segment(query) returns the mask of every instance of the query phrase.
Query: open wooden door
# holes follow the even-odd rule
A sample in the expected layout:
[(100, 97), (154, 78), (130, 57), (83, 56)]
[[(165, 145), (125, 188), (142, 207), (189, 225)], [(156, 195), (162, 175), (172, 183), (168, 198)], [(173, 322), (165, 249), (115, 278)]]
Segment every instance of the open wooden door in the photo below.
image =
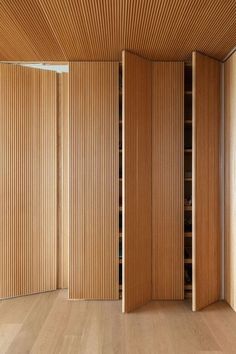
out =
[(220, 299), (221, 248), (220, 231), (220, 119), (221, 111), (220, 102), (221, 98), (220, 96), (221, 66), (220, 62), (201, 54), (195, 52), (193, 55), (193, 311), (199, 310)]
[(236, 170), (236, 118), (236, 51), (227, 60), (224, 64), (224, 168), (225, 172), (224, 179), (225, 206), (224, 215), (224, 263), (225, 267), (224, 274), (224, 281), (225, 299), (236, 312), (236, 217), (235, 219), (236, 211), (236, 196), (235, 192)]
[(0, 298), (6, 298), (52, 290), (56, 290), (57, 284), (57, 163), (56, 159), (57, 115), (57, 80), (55, 72), (47, 71), (9, 64), (0, 64), (0, 164), (1, 168), (0, 177)]
[(184, 254), (184, 184), (183, 186), (184, 159), (184, 62), (153, 62), (152, 67), (152, 300), (180, 300), (184, 298), (184, 266), (183, 262)]
[(123, 196), (124, 200), (123, 207), (124, 227), (123, 248), (124, 262), (123, 275), (123, 295), (122, 306), (123, 312), (130, 312), (150, 301), (152, 296), (151, 285), (151, 250), (152, 246), (151, 223), (151, 115), (151, 62), (131, 53), (124, 51), (122, 56), (123, 74), (123, 181)]
[(119, 298), (119, 282), (118, 278), (119, 264), (119, 153), (119, 82), (118, 78), (119, 70), (119, 62), (75, 62), (70, 64), (69, 79), (70, 96), (69, 101), (70, 123), (70, 222), (69, 249), (69, 297), (76, 299), (93, 299), (102, 300)]
[(57, 221), (58, 235), (58, 244), (57, 248), (58, 252), (57, 263), (58, 267), (57, 274), (57, 288), (68, 288), (68, 254), (69, 232), (69, 74), (64, 72), (65, 73), (58, 73), (58, 110), (57, 143), (57, 158), (58, 168), (57, 183), (58, 187), (57, 198), (57, 208), (58, 212), (57, 215), (58, 223)]

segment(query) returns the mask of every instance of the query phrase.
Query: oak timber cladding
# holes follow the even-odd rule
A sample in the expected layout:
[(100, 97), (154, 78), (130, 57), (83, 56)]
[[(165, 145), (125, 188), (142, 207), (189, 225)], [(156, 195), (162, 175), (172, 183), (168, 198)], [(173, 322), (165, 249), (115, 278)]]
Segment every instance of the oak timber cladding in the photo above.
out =
[(124, 181), (124, 251), (124, 268), (123, 311), (129, 312), (151, 300), (151, 241), (152, 237), (151, 222), (151, 66), (151, 62), (141, 58), (128, 52), (123, 52), (123, 99), (124, 149), (124, 171), (123, 175)]
[(57, 106), (57, 85), (56, 74), (52, 72), (26, 68), (19, 66), (0, 64), (0, 163), (1, 167), (0, 180), (0, 297), (4, 298), (56, 289), (57, 253), (57, 197), (56, 193), (57, 185), (56, 150)]
[(184, 295), (183, 265), (184, 233), (184, 192), (183, 188), (184, 152), (184, 64), (180, 62), (160, 62), (152, 64), (152, 298), (157, 300), (164, 299), (168, 300), (183, 299)]
[(137, 54), (153, 60), (185, 60), (191, 56), (191, 52), (195, 49), (222, 60), (235, 45), (236, 9), (235, 0), (174, 0), (170, 1), (162, 0), (112, 0), (56, 0), (25, 0), (17, 1), (1, 0), (0, 5), (0, 60), (46, 60), (50, 61), (101, 60), (121, 60), (121, 51), (125, 48)]
[(236, 172), (235, 168), (236, 156), (236, 112), (236, 52), (224, 63), (224, 94), (225, 102), (224, 106), (225, 136), (225, 144), (224, 148), (225, 158), (224, 162), (225, 164), (225, 227), (224, 225), (225, 240), (225, 299), (236, 312), (236, 261), (235, 257), (236, 247), (236, 222), (235, 218), (236, 212), (236, 201), (235, 190)]
[(68, 288), (68, 254), (69, 232), (69, 106), (69, 80), (68, 73), (58, 74), (58, 115), (57, 144), (58, 148), (57, 152), (58, 170), (58, 221), (58, 281), (57, 288)]
[(220, 236), (220, 118), (221, 110), (220, 103), (221, 95), (220, 91), (221, 69), (221, 65), (218, 61), (198, 53), (193, 53), (193, 310), (198, 310), (220, 299), (220, 249), (221, 245)]
[(118, 299), (119, 295), (118, 264), (119, 222), (119, 200), (118, 196), (119, 188), (119, 102), (118, 63), (108, 63), (96, 62), (88, 63), (70, 63), (69, 82), (70, 95), (69, 99), (70, 119), (70, 225), (69, 248), (69, 297), (81, 299)]

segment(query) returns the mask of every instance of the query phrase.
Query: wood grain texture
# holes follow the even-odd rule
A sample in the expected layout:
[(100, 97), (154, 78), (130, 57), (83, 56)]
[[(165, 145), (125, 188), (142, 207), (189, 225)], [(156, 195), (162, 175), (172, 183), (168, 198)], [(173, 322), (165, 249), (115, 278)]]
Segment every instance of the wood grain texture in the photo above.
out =
[(193, 212), (193, 310), (198, 310), (220, 299), (221, 262), (220, 217), (220, 119), (221, 109), (220, 104), (221, 100), (220, 85), (221, 72), (220, 62), (195, 52), (193, 55)]
[(57, 288), (68, 288), (68, 254), (69, 232), (69, 80), (68, 73), (62, 73), (57, 75), (58, 79), (58, 127), (57, 144), (58, 148), (57, 153), (58, 173), (57, 177), (58, 181), (58, 201), (57, 205), (58, 211), (57, 217), (58, 237), (58, 259), (57, 264), (58, 268), (57, 275), (58, 276), (57, 283)]
[(224, 250), (225, 270), (224, 287), (225, 285), (225, 299), (236, 312), (236, 261), (235, 257), (236, 247), (236, 222), (235, 224), (236, 202), (235, 190), (236, 172), (235, 166), (236, 160), (236, 138), (235, 140), (236, 132), (236, 52), (224, 63), (224, 128), (225, 132), (224, 139), (224, 160), (225, 174), (224, 178), (225, 182), (225, 209), (224, 218), (225, 222), (224, 227), (225, 246)]
[(69, 297), (81, 299), (118, 299), (119, 295), (118, 267), (119, 259), (118, 249), (119, 243), (119, 153), (119, 101), (118, 63), (84, 62), (84, 63), (70, 63), (69, 81), (70, 139), (70, 218), (69, 255)]
[(174, 0), (170, 1), (160, 0), (121, 0), (117, 1), (103, 0), (56, 0), (25, 0), (17, 1), (1, 0), (0, 7), (0, 60), (66, 60), (70, 61), (79, 60), (121, 60), (121, 50), (126, 49), (153, 60), (183, 60), (190, 59), (192, 50), (197, 50), (222, 60), (232, 49), (235, 45), (236, 9), (235, 0)]
[(0, 298), (5, 298), (56, 289), (57, 267), (57, 177), (56, 144), (57, 114), (57, 88), (56, 73), (12, 65), (0, 64), (0, 164), (1, 168), (0, 181)]
[(133, 310), (151, 300), (151, 242), (152, 238), (151, 221), (151, 62), (124, 51), (122, 60), (123, 70), (123, 110), (124, 138), (123, 173), (124, 189), (123, 193), (124, 201), (124, 226), (123, 249), (124, 258), (123, 302), (123, 311), (128, 312)]
[(184, 298), (184, 281), (183, 277), (184, 255), (184, 183), (184, 80), (184, 64), (180, 62), (159, 62), (152, 64), (152, 298), (158, 300), (162, 299), (175, 300)]
[(208, 310), (195, 314), (191, 310), (189, 301), (153, 301), (132, 314), (125, 316), (120, 312), (121, 306), (120, 301), (68, 301), (66, 290), (50, 292), (0, 302), (0, 352), (8, 354), (19, 353), (46, 354), (56, 353), (65, 354), (71, 353), (88, 354), (109, 354), (113, 353), (132, 354), (140, 353), (147, 354), (156, 354), (197, 353), (212, 354), (233, 353), (236, 345), (235, 331), (236, 323), (236, 315), (225, 302), (219, 302), (211, 305)]

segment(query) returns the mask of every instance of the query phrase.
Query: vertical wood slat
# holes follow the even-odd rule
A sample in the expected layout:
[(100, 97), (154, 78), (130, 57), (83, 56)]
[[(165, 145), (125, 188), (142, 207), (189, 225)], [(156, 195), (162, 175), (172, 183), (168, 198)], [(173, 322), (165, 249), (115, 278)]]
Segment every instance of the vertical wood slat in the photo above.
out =
[(193, 55), (193, 310), (198, 310), (220, 299), (220, 265), (221, 261), (220, 250), (221, 245), (220, 236), (220, 116), (221, 112), (220, 103), (221, 96), (220, 91), (221, 70), (220, 62), (196, 52)]
[(125, 152), (123, 157), (124, 163), (123, 179), (124, 187), (124, 192), (123, 196), (124, 200), (124, 231), (123, 252), (124, 256), (123, 287), (123, 312), (129, 312), (146, 303), (151, 299), (151, 193), (151, 62), (150, 62), (128, 52), (123, 52), (123, 117), (124, 135), (123, 148)]
[(180, 62), (157, 62), (152, 64), (153, 69), (152, 72), (152, 298), (156, 300), (175, 300), (184, 298), (183, 259), (184, 261), (184, 194), (183, 185), (184, 177), (183, 173), (184, 169), (184, 64)]
[(225, 186), (225, 212), (224, 217), (225, 223), (224, 227), (225, 243), (225, 250), (224, 254), (225, 266), (225, 277), (224, 281), (225, 287), (225, 299), (236, 312), (236, 261), (235, 257), (236, 247), (236, 226), (235, 222), (236, 208), (236, 200), (235, 193), (236, 187), (235, 183), (236, 179), (236, 168), (235, 170), (236, 162), (236, 52), (224, 63), (224, 123), (224, 139), (225, 143), (224, 146)]
[(57, 288), (68, 288), (68, 254), (69, 232), (69, 105), (69, 80), (68, 73), (62, 73), (58, 75), (58, 149), (58, 154), (57, 158), (58, 166), (58, 238), (58, 269)]
[(118, 196), (119, 188), (119, 102), (118, 63), (103, 62), (95, 62), (89, 63), (70, 63), (69, 79), (70, 141), (70, 225), (69, 248), (69, 297), (76, 299), (119, 299), (118, 269), (119, 263), (118, 253), (119, 235), (119, 200)]
[(6, 298), (56, 289), (57, 243), (56, 220), (56, 205), (57, 201), (56, 190), (57, 186), (56, 165), (56, 134), (57, 114), (56, 95), (57, 89), (55, 73), (12, 65), (0, 64), (0, 163), (1, 167), (0, 182), (0, 298)]

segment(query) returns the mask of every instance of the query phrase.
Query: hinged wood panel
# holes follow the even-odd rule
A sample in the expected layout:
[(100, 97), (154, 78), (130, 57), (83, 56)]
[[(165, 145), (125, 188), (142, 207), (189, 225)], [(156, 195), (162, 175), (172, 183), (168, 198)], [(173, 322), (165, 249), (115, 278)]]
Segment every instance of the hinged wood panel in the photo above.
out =
[(118, 196), (119, 188), (119, 100), (118, 63), (104, 62), (70, 63), (69, 80), (70, 140), (70, 220), (69, 253), (69, 297), (81, 299), (118, 299), (119, 293), (118, 267), (119, 263), (118, 247), (119, 243), (119, 200)]
[(69, 233), (69, 106), (68, 108), (69, 100), (69, 80), (68, 73), (60, 73), (58, 76), (58, 114), (57, 145), (58, 147), (57, 152), (58, 172), (57, 176), (58, 180), (58, 199), (57, 208), (58, 212), (57, 217), (58, 223), (57, 228), (58, 226), (58, 269), (57, 288), (68, 288), (68, 255)]
[(184, 172), (184, 64), (180, 62), (157, 62), (152, 64), (152, 298), (158, 300), (162, 299), (171, 300), (183, 299), (184, 295), (184, 271), (183, 267), (184, 249), (184, 192), (183, 188)]
[(225, 248), (224, 256), (225, 264), (225, 299), (236, 312), (236, 197), (235, 193), (236, 189), (236, 130), (236, 52), (224, 63), (224, 120), (225, 124), (224, 127), (225, 131), (224, 138), (224, 154), (225, 158), (224, 162), (225, 170), (225, 207), (224, 220), (225, 222), (224, 226)]
[(198, 53), (193, 53), (193, 310), (198, 310), (220, 299), (220, 287), (221, 271), (220, 250), (221, 246), (220, 233), (220, 135), (221, 93), (220, 89), (221, 71), (221, 65), (218, 61)]
[(123, 144), (124, 153), (123, 157), (124, 167), (123, 175), (124, 183), (124, 234), (123, 251), (124, 255), (123, 304), (123, 311), (128, 312), (133, 310), (151, 300), (151, 194), (151, 62), (141, 58), (128, 52), (123, 52), (122, 65), (123, 63), (123, 111), (124, 139)]
[(57, 169), (56, 162), (57, 102), (57, 86), (56, 73), (13, 65), (0, 64), (0, 164), (1, 168), (0, 177), (0, 298), (4, 298), (29, 294), (56, 289), (57, 283)]

